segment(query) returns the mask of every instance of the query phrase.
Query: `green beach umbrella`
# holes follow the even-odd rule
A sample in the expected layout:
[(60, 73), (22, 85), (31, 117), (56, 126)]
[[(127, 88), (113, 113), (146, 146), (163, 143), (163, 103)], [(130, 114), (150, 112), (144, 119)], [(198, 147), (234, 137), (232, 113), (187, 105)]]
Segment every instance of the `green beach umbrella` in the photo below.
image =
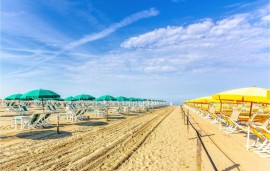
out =
[(136, 101), (136, 98), (131, 97), (130, 96), (129, 101)]
[(119, 101), (129, 101), (129, 98), (127, 98), (123, 96), (120, 96), (116, 97), (116, 100)]
[(142, 101), (144, 100), (140, 98), (136, 98), (136, 101)]
[(3, 99), (6, 100), (21, 100), (21, 98), (22, 94), (14, 94), (10, 95)]
[(38, 89), (37, 90), (33, 90), (26, 93), (21, 96), (27, 100), (29, 99), (30, 100), (34, 99), (37, 100), (41, 100), (42, 102), (43, 112), (44, 114), (44, 106), (43, 101), (46, 100), (51, 100), (55, 99), (60, 98), (60, 95), (50, 90)]
[(28, 92), (23, 95), (23, 97), (25, 97), (27, 99), (39, 99), (54, 98), (60, 98), (60, 95), (50, 90), (38, 89), (37, 90), (33, 90)]
[(90, 95), (85, 94), (81, 94), (74, 97), (75, 100), (93, 100), (96, 98)]
[(64, 99), (66, 101), (76, 101), (76, 99), (74, 97), (70, 96)]
[(104, 95), (99, 97), (95, 100), (98, 101), (113, 101), (118, 100), (112, 96), (108, 95)]
[[(46, 100), (53, 100), (60, 99), (60, 95), (50, 90), (38, 89), (37, 90), (33, 90), (28, 92), (23, 95), (23, 98), (28, 99), (30, 99), (41, 100), (42, 102), (43, 115), (44, 113), (45, 115), (44, 110), (44, 105), (43, 101)], [(58, 118), (57, 127), (57, 131), (58, 135), (60, 133), (59, 130), (59, 120)], [(58, 117), (59, 119), (59, 116)]]

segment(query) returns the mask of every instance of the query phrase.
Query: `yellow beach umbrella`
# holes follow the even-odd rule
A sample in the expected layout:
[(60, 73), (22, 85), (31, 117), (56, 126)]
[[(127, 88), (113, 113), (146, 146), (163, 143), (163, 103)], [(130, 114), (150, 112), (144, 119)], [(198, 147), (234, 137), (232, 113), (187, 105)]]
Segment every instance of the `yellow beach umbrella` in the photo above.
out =
[(224, 101), (229, 101), (242, 102), (249, 102), (251, 103), (250, 108), (250, 112), (249, 116), (251, 116), (252, 106), (253, 103), (260, 103), (269, 104), (270, 102), (270, 89), (261, 88), (255, 87), (249, 87), (247, 88), (243, 88), (231, 90), (226, 91), (222, 92), (212, 95), (212, 98), (217, 100)]
[(255, 87), (249, 87), (247, 88), (243, 88), (231, 90), (226, 91), (222, 92), (212, 95), (212, 98), (218, 100), (224, 101), (228, 100), (229, 101), (231, 100), (239, 102), (243, 102), (262, 103), (270, 103), (270, 89), (261, 88)]
[(195, 102), (200, 103), (218, 103), (221, 101), (212, 98), (212, 96), (207, 96), (203, 97), (200, 98), (196, 99), (195, 98)]

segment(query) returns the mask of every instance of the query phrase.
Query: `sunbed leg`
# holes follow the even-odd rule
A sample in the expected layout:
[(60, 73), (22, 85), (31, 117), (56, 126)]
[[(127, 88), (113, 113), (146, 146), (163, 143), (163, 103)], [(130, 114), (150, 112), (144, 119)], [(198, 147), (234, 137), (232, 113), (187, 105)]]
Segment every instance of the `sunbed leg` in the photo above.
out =
[(247, 131), (247, 145), (246, 143), (247, 147), (246, 145), (247, 150), (249, 150), (249, 145), (250, 131), (250, 126), (248, 126)]

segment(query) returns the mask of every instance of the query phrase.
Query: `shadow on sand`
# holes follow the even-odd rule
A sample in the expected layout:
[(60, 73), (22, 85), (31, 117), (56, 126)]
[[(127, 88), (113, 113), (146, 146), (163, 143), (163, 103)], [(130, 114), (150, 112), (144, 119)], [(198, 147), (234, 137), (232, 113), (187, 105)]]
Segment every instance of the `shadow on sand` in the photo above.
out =
[(58, 139), (70, 136), (73, 134), (71, 132), (61, 131), (60, 130), (60, 134), (57, 134), (56, 130), (43, 130), (41, 131), (25, 132), (17, 134), (16, 136), (20, 138), (26, 139), (37, 140), (55, 139)]
[(132, 113), (126, 114), (128, 113), (124, 113), (121, 115), (130, 116), (138, 116), (140, 114), (138, 113)]
[(108, 123), (107, 122), (97, 121), (98, 122), (92, 121), (88, 121), (84, 122), (80, 122), (76, 123), (76, 125), (83, 126), (101, 126), (108, 125)]
[(126, 117), (120, 116), (108, 116), (108, 120), (115, 120), (126, 119)]

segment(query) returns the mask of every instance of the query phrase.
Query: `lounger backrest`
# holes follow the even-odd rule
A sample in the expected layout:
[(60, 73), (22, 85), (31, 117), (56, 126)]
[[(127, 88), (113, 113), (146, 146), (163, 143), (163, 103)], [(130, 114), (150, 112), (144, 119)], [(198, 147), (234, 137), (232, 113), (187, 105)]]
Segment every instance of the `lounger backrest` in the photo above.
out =
[(261, 131), (265, 137), (269, 140), (270, 140), (270, 132), (268, 131), (264, 128), (262, 128)]
[(270, 119), (266, 119), (268, 120), (265, 120), (262, 126), (264, 127), (262, 128), (267, 128), (270, 122)]
[(250, 129), (252, 133), (256, 135), (256, 136), (262, 140), (265, 140), (266, 138), (260, 134), (256, 128), (254, 126), (250, 125)]
[(28, 111), (29, 110), (25, 107), (27, 106), (22, 106), (22, 107), (24, 111)]
[(83, 111), (81, 109), (77, 111), (76, 114), (77, 115), (81, 115), (79, 114)]
[(48, 119), (51, 114), (45, 114), (44, 116), (40, 118), (37, 122), (40, 123), (44, 122), (47, 118)]
[(39, 119), (40, 115), (41, 114), (34, 114), (30, 122), (32, 125), (34, 123)]
[(52, 106), (53, 110), (57, 110), (55, 106)]
[(235, 121), (239, 119), (238, 118), (241, 112), (237, 110), (233, 110), (232, 114), (231, 114), (230, 118)]
[(253, 114), (255, 115), (251, 115), (253, 116), (249, 118), (249, 122), (253, 122), (253, 121), (258, 114)]
[(212, 106), (209, 110), (210, 113), (215, 113), (215, 108), (213, 107)]

